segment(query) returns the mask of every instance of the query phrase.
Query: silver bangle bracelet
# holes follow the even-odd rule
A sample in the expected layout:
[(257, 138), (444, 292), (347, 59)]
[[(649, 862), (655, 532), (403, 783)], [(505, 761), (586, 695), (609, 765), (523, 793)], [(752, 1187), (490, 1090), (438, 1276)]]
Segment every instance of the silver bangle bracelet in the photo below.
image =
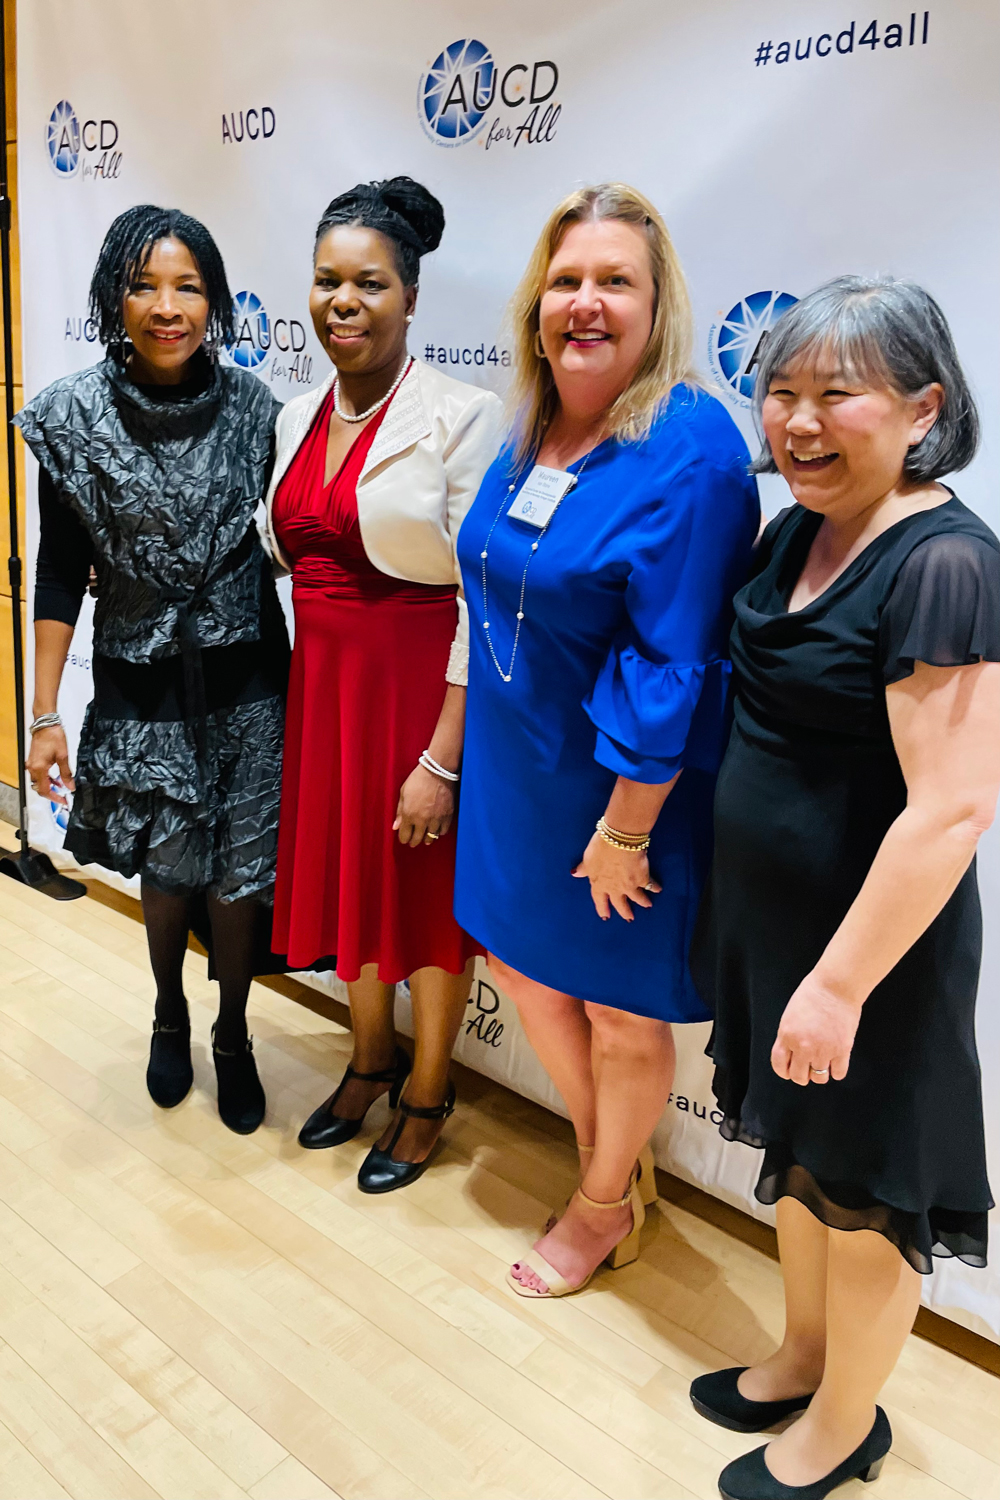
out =
[(52, 727), (60, 727), (64, 724), (61, 715), (57, 712), (43, 714), (34, 719), (29, 728), (29, 733), (32, 734), (42, 729)]
[(431, 757), (429, 751), (425, 750), (421, 753), (418, 763), (426, 770), (450, 783), (458, 783), (460, 779), (460, 773), (450, 771), (443, 767)]

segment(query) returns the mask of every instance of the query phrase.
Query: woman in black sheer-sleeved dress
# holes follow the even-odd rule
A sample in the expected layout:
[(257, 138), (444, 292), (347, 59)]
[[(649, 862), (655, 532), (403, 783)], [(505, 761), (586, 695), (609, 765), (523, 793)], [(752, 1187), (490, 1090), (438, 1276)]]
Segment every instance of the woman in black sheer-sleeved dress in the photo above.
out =
[(697, 985), (717, 1017), (711, 1047), (724, 1136), (764, 1150), (756, 1197), (775, 1205), (786, 1294), (786, 1334), (780, 1350), (761, 1365), (700, 1376), (691, 1389), (696, 1407), (713, 1422), (748, 1433), (806, 1409), (773, 1444), (734, 1462), (721, 1475), (721, 1492), (735, 1500), (817, 1500), (851, 1476), (874, 1478), (891, 1443), (890, 1425), (874, 1400), (899, 1355), (935, 1255), (985, 1265), (989, 1192), (974, 1018), (982, 938), (974, 848), (994, 812), (1000, 778), (1000, 545), (990, 529), (936, 479), (969, 463), (977, 446), (978, 420), (945, 320), (930, 296), (910, 283), (842, 278), (796, 304), (772, 331), (757, 378), (767, 466), (778, 468), (798, 501), (764, 531), (751, 581), (737, 597), (732, 643), (736, 722), (716, 790), (716, 856), (691, 958)]

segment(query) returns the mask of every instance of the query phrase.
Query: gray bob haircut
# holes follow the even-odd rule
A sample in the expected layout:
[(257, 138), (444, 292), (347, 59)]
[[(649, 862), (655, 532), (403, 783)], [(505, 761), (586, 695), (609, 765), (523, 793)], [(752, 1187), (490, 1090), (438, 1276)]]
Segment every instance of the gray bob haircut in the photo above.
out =
[(762, 452), (751, 468), (754, 473), (776, 473), (777, 467), (762, 429), (762, 405), (774, 378), (804, 356), (831, 355), (850, 376), (877, 388), (889, 388), (906, 398), (918, 398), (929, 385), (939, 382), (945, 395), (938, 419), (925, 437), (908, 451), (902, 468), (906, 479), (924, 484), (969, 465), (977, 449), (981, 430), (976, 406), (962, 370), (947, 321), (937, 302), (917, 283), (888, 277), (871, 279), (845, 275), (823, 284), (787, 310), (768, 335), (760, 359), (754, 393), (754, 418), (762, 439)]

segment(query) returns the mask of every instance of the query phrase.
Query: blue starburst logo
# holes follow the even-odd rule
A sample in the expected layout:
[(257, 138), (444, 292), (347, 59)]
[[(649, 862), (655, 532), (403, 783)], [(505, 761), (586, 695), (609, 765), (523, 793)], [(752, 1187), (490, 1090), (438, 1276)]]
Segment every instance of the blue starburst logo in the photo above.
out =
[(46, 129), (46, 146), (52, 167), (62, 177), (75, 175), (79, 165), (81, 145), (81, 135), (79, 123), (75, 110), (68, 100), (63, 99), (54, 108), (49, 118)]
[(709, 355), (717, 375), (741, 405), (748, 406), (752, 400), (762, 351), (770, 330), (785, 311), (799, 300), (790, 293), (771, 290), (758, 292), (742, 298), (710, 332)]
[(456, 146), (474, 138), (482, 128), (496, 91), (497, 69), (489, 49), (479, 40), (465, 39), (453, 42), (441, 52), (421, 79), (418, 100), (418, 111), (423, 128), (435, 143), (447, 146)]
[(236, 366), (249, 370), (257, 369), (266, 359), (271, 350), (271, 328), (265, 308), (255, 293), (245, 290), (236, 294), (233, 301), (235, 334), (233, 342), (227, 345), (228, 355)]

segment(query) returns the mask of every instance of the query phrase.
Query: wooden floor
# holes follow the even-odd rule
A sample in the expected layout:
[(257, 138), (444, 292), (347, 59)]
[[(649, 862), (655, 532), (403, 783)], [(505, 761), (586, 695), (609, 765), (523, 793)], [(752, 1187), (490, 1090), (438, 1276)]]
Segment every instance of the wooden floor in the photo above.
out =
[[(385, 1118), (379, 1105), (363, 1138), (336, 1152), (302, 1153), (294, 1134), (348, 1059), (350, 1038), (338, 1024), (258, 985), (249, 1005), (269, 1108), (266, 1127), (242, 1140), (218, 1122), (207, 1042), (214, 1006), (202, 958), (188, 956), (196, 1083), (189, 1100), (169, 1115), (154, 1109), (143, 1087), (153, 992), (140, 925), (92, 898), (62, 905), (0, 879), (0, 1498), (291, 1500), (517, 1497), (521, 1500), (714, 1496), (720, 1466), (759, 1440), (726, 1433), (697, 1417), (686, 1394), (692, 1375), (768, 1351), (780, 1326), (780, 1278), (772, 1260), (679, 1206), (662, 1202), (650, 1215), (639, 1264), (601, 1276), (577, 1299), (527, 1304), (504, 1290), (503, 1272), (573, 1186), (574, 1162), (564, 1127), (541, 1110), (467, 1073), (435, 1167), (410, 1190), (374, 1200), (357, 1193), (353, 1173)], [(918, 1500), (957, 1495), (1000, 1500), (1000, 1381), (915, 1337), (884, 1394), (896, 1444), (876, 1486), (850, 1485), (839, 1493)]]

